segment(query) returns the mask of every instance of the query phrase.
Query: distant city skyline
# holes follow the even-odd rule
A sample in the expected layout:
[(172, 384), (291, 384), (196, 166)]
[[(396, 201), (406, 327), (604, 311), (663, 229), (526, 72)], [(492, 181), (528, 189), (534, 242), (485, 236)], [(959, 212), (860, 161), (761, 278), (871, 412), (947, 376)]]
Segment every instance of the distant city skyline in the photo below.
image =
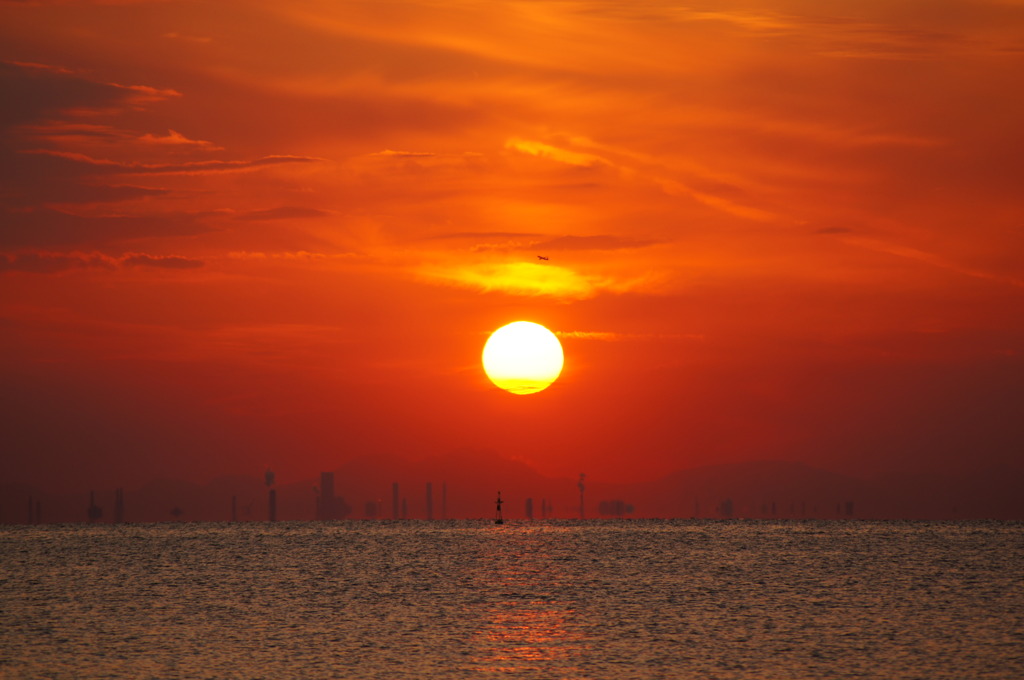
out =
[[(871, 482), (848, 477), (794, 463), (766, 461), (686, 470), (649, 483), (620, 483), (613, 480), (588, 480), (581, 499), (580, 480), (544, 477), (523, 464), (506, 461), (503, 469), (477, 475), (466, 471), (459, 459), (437, 459), (400, 474), (400, 481), (382, 482), (396, 471), (387, 461), (356, 474), (352, 467), (322, 472), (317, 478), (269, 488), (262, 478), (233, 477), (202, 485), (171, 481), (157, 482), (138, 488), (101, 488), (64, 495), (0, 485), (0, 523), (206, 521), (426, 520), (490, 518), (494, 494), (500, 485), (505, 503), (504, 517), (511, 520), (644, 518), (761, 519), (1024, 519), (1024, 501), (1018, 492), (1024, 477), (996, 470), (973, 480), (934, 479), (927, 485), (913, 478)], [(442, 482), (420, 482), (417, 477), (428, 473)], [(440, 508), (435, 502), (433, 489), (442, 488)], [(975, 489), (968, 495), (956, 489), (959, 484)]]

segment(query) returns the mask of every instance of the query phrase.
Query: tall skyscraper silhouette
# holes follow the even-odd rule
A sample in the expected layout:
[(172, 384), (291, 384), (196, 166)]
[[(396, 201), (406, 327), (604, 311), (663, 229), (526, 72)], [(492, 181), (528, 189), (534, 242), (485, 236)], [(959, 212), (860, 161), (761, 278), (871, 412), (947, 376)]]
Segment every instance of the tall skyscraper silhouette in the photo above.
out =
[(273, 487), (275, 483), (275, 474), (271, 469), (267, 468), (265, 472), (265, 485), (269, 488), (268, 497), (268, 516), (270, 522), (277, 522), (277, 504), (276, 491)]
[(87, 512), (88, 521), (91, 523), (98, 521), (102, 516), (102, 507), (96, 505), (95, 500), (95, 492), (90, 490), (90, 500)]
[(320, 489), (316, 510), (316, 518), (320, 520), (337, 520), (344, 519), (350, 514), (352, 509), (341, 496), (337, 496), (335, 492), (335, 477), (333, 472), (321, 472)]

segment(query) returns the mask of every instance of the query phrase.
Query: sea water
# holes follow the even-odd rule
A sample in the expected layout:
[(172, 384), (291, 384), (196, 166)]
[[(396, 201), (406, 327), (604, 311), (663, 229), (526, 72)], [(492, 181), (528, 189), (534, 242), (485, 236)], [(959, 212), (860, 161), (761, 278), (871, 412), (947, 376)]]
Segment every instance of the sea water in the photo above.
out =
[(0, 526), (0, 678), (504, 678), (572, 679), (693, 678), (1024, 678), (1024, 525), (1015, 522), (625, 521), (512, 522), (450, 521)]

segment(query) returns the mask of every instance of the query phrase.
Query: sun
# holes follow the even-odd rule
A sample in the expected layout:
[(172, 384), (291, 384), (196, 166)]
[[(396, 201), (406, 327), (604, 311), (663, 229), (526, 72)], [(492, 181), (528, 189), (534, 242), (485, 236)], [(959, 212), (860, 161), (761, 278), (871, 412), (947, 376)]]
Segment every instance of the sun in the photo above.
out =
[(563, 368), (564, 358), (562, 347), (557, 337), (550, 330), (539, 324), (526, 321), (516, 321), (494, 331), (485, 344), (482, 355), (483, 367), (490, 380), (498, 387), (514, 394), (531, 394), (544, 390), (558, 378)]

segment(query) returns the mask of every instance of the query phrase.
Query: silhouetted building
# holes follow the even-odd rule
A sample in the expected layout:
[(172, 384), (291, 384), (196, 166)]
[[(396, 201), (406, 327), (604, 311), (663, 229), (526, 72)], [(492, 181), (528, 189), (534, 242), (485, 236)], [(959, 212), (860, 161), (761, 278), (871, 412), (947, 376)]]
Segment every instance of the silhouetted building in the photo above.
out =
[(531, 497), (526, 499), (525, 504), (525, 515), (528, 520), (534, 520), (533, 498)]
[(720, 503), (719, 508), (719, 514), (724, 518), (732, 518), (734, 513), (734, 504), (731, 498), (727, 498)]
[(579, 516), (581, 520), (584, 519), (585, 514), (584, 511), (585, 506), (584, 503), (584, 495), (585, 487), (584, 482), (585, 478), (585, 474), (581, 473), (579, 479), (578, 483), (578, 487), (580, 494)]
[(351, 513), (352, 509), (341, 497), (335, 495), (335, 481), (333, 472), (321, 472), (320, 494), (317, 501), (316, 516), (317, 520), (337, 520), (344, 519)]
[(36, 500), (31, 496), (29, 496), (28, 503), (28, 514), (27, 518), (28, 524), (38, 524), (42, 523), (41, 500)]
[(273, 487), (275, 483), (275, 474), (271, 469), (267, 468), (265, 472), (265, 485), (269, 488), (268, 497), (268, 520), (272, 522), (277, 522), (277, 504), (276, 491)]
[(619, 499), (609, 500), (600, 501), (599, 506), (599, 514), (603, 516), (621, 518), (627, 514), (631, 514), (634, 510), (633, 506)]
[(94, 491), (90, 491), (90, 502), (87, 511), (88, 522), (92, 523), (95, 522), (102, 518), (103, 512), (102, 507), (96, 505), (95, 500), (95, 495)]

